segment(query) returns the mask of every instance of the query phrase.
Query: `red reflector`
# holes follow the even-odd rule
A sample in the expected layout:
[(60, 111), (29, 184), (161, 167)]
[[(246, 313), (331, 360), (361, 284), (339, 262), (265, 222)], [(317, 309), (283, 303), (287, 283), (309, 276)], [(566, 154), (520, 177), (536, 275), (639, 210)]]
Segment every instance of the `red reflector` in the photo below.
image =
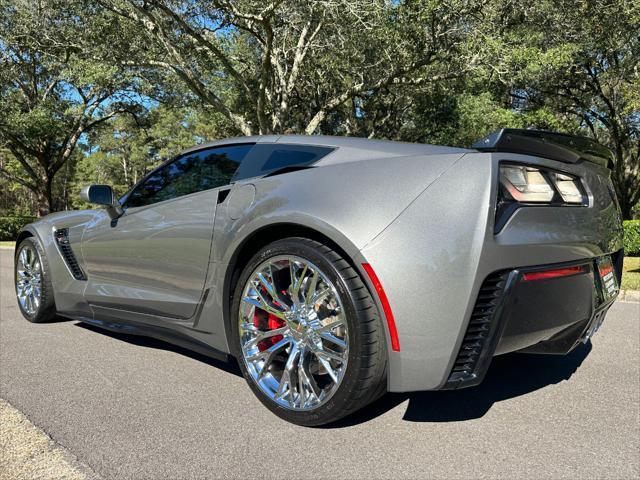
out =
[(388, 326), (391, 340), (391, 346), (393, 351), (400, 351), (400, 345), (394, 318), (387, 296), (376, 274), (370, 264), (364, 262), (362, 265), (373, 284), (382, 305)]
[(563, 277), (574, 275), (587, 272), (586, 266), (582, 265), (581, 266), (569, 267), (557, 269), (535, 272), (531, 272), (523, 274), (523, 280), (526, 281), (538, 280), (554, 278)]
[(613, 271), (613, 267), (612, 264), (608, 263), (599, 267), (599, 272), (602, 278), (603, 277), (604, 277), (610, 273), (614, 272)]

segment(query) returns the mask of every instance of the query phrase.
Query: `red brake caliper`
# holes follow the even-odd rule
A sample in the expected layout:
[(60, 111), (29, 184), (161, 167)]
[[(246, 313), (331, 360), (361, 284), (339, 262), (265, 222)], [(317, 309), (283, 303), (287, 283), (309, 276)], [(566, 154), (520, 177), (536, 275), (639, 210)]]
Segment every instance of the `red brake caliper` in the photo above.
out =
[[(255, 327), (263, 331), (271, 330), (279, 328), (285, 325), (284, 321), (276, 316), (256, 307), (254, 312), (253, 323)], [(259, 350), (264, 351), (284, 338), (282, 335), (275, 335), (273, 336), (261, 341), (257, 345)], [(274, 302), (274, 305), (279, 306), (278, 302)], [(265, 294), (266, 290), (262, 293)]]

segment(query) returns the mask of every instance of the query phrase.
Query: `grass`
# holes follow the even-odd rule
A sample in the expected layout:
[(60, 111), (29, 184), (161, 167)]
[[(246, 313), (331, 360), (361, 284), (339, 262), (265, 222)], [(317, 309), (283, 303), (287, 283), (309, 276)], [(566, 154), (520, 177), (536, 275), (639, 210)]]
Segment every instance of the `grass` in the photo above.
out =
[(13, 241), (0, 241), (0, 247), (8, 247), (15, 248), (15, 242)]
[(623, 275), (621, 285), (621, 289), (628, 290), (640, 290), (640, 257), (624, 257)]

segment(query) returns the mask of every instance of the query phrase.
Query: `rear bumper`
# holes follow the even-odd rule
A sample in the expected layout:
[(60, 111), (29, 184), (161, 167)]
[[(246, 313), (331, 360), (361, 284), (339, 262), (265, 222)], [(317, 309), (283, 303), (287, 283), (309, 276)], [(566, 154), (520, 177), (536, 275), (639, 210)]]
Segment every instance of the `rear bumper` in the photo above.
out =
[[(496, 272), (488, 276), (480, 290), (467, 330), (451, 372), (444, 388), (455, 389), (477, 385), (482, 382), (493, 356), (516, 351), (546, 354), (567, 354), (581, 342), (587, 340), (601, 324), (609, 308), (615, 299), (606, 294), (599, 275), (595, 258), (574, 262), (537, 266)], [(530, 281), (524, 280), (527, 273), (580, 266), (581, 272), (568, 276)], [(612, 254), (615, 274), (619, 285), (622, 270), (623, 251)]]

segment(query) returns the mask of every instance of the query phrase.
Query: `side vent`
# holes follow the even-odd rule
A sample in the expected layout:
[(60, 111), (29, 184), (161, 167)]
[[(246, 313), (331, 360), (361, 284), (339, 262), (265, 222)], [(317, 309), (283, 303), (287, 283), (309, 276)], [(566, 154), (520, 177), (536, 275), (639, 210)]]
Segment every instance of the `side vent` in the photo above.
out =
[(65, 228), (54, 231), (54, 237), (60, 252), (72, 276), (77, 280), (86, 280), (87, 278), (77, 261), (69, 242), (68, 235), (68, 229)]
[(483, 367), (483, 361), (487, 356), (492, 356), (491, 341), (495, 334), (498, 326), (497, 311), (503, 297), (509, 271), (501, 271), (489, 275), (482, 284), (462, 343), (451, 373), (447, 382), (449, 388), (455, 388), (461, 384), (476, 383), (472, 381), (477, 379)]

